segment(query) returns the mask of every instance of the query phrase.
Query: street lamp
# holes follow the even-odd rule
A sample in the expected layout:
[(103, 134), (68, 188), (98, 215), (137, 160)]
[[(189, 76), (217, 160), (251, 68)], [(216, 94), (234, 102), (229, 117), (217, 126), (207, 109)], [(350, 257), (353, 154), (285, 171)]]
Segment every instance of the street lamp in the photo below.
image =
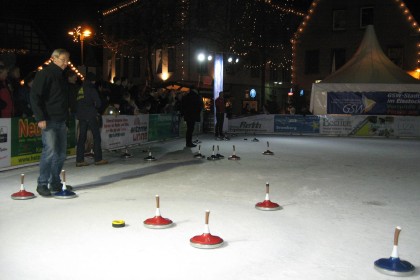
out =
[(72, 30), (67, 33), (72, 36), (74, 42), (79, 42), (80, 40), (81, 48), (81, 65), (84, 65), (84, 58), (83, 54), (84, 44), (84, 40), (86, 37), (90, 37), (92, 33), (88, 28), (83, 28), (83, 31), (81, 26), (78, 26)]

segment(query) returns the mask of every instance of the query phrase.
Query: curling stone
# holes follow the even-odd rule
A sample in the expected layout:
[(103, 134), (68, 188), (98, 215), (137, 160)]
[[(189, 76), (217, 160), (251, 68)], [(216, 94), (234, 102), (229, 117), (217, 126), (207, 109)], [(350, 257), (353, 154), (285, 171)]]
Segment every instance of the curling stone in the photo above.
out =
[(206, 209), (205, 220), (205, 225), (204, 232), (202, 235), (198, 235), (191, 238), (190, 241), (191, 246), (202, 249), (210, 249), (217, 248), (223, 245), (223, 239), (217, 236), (211, 235), (210, 232), (208, 222), (209, 224), (209, 217), (210, 211)]
[(274, 153), (273, 152), (269, 150), (269, 143), (267, 140), (267, 150), (262, 153), (262, 154), (267, 155), (274, 155)]
[(53, 193), (54, 198), (61, 199), (69, 199), (77, 197), (77, 194), (71, 191), (67, 190), (66, 185), (66, 181), (65, 170), (62, 170), (62, 183), (63, 185), (62, 190), (54, 194)]
[(144, 158), (144, 160), (149, 161), (155, 161), (156, 159), (157, 158), (153, 157), (151, 152), (149, 148), (149, 155), (148, 156)]
[(233, 147), (233, 154), (227, 159), (232, 160), (240, 160), (240, 157), (236, 155), (235, 146), (234, 144)]
[(174, 224), (173, 223), (170, 219), (164, 218), (162, 217), (160, 213), (159, 202), (159, 197), (160, 196), (156, 195), (156, 210), (155, 217), (147, 219), (143, 222), (144, 226), (148, 228), (157, 229), (162, 229), (170, 227)]
[(121, 228), (126, 226), (124, 225), (126, 225), (124, 220), (115, 220), (113, 221), (112, 222), (112, 227), (117, 228)]
[(394, 235), (394, 243), (392, 252), (390, 258), (383, 258), (379, 259), (374, 262), (374, 268), (381, 273), (388, 275), (395, 276), (409, 276), (413, 274), (416, 268), (408, 261), (400, 260), (398, 252), (398, 243), (399, 235), (402, 228), (398, 226), (395, 230)]
[(124, 152), (121, 156), (121, 158), (123, 158), (127, 159), (132, 157), (132, 154), (130, 154), (127, 147), (126, 147)]
[(225, 157), (219, 153), (219, 145), (217, 145), (217, 152), (216, 156), (218, 159), (222, 159)]
[(255, 142), (259, 142), (259, 138), (258, 140), (255, 136), (255, 132), (254, 134), (254, 138), (250, 141)]
[(201, 145), (199, 145), (198, 148), (198, 153), (194, 155), (194, 158), (198, 158), (201, 159), (205, 158), (205, 156), (201, 154)]
[(24, 183), (24, 174), (21, 174), (21, 183), (20, 190), (17, 192), (12, 194), (11, 197), (12, 199), (17, 200), (25, 200), (35, 198), (35, 197), (34, 193), (29, 192), (25, 190)]
[(278, 204), (270, 201), (269, 196), (269, 184), (267, 181), (266, 186), (266, 191), (265, 200), (262, 202), (257, 203), (255, 206), (256, 209), (264, 211), (271, 211), (280, 210), (283, 208)]
[(212, 151), (212, 155), (208, 157), (207, 156), (207, 160), (216, 160), (220, 159), (215, 155), (215, 147), (213, 144)]

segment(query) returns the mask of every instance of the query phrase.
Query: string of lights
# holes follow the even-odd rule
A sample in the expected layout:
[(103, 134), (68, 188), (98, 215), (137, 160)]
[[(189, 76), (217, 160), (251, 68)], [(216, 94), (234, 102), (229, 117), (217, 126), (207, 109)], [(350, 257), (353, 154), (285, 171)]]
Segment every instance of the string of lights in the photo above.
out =
[(103, 16), (107, 16), (112, 14), (118, 11), (138, 2), (138, 0), (131, 0), (127, 1), (107, 10), (103, 11)]
[(11, 54), (24, 55), (28, 53), (29, 51), (30, 50), (24, 49), (19, 49), (11, 48), (13, 49), (4, 48), (0, 48), (0, 53), (3, 54)]
[[(269, 57), (269, 62), (251, 63), (246, 63), (242, 66), (247, 69), (256, 69), (264, 67), (268, 67), (272, 69), (277, 68), (289, 69), (292, 61), (286, 54), (291, 52), (290, 46), (282, 43), (264, 42), (266, 37), (264, 28), (260, 28), (258, 18), (262, 15), (266, 18), (275, 18), (279, 25), (286, 25), (286, 15), (291, 14), (300, 16), (304, 16), (304, 14), (292, 8), (285, 5), (292, 5), (292, 1), (285, 1), (286, 4), (280, 5), (273, 4), (271, 0), (258, 0), (256, 1), (247, 1), (245, 4), (244, 11), (239, 19), (239, 26), (251, 26), (250, 31), (242, 32), (238, 32), (238, 35), (234, 38), (232, 43), (229, 48), (229, 51), (238, 56), (244, 58), (251, 55), (253, 48), (256, 52), (260, 52), (263, 49), (272, 53)], [(244, 59), (244, 61), (248, 61), (252, 59)], [(265, 4), (265, 6), (260, 4)]]
[[(259, 2), (263, 2), (270, 6), (270, 7), (283, 13), (287, 13), (292, 14), (302, 17), (306, 15), (302, 12), (292, 8), (293, 7), (287, 7), (275, 4), (273, 4), (271, 0), (258, 0)], [(291, 1), (287, 1), (285, 2), (289, 2)]]

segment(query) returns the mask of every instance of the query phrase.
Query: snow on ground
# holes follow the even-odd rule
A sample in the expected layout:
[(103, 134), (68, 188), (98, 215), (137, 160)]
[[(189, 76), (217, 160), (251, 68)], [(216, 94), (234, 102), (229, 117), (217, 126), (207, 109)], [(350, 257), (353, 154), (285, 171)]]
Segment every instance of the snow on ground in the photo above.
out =
[[(388, 258), (392, 251), (394, 227), (402, 226), (398, 248), (401, 259), (409, 261), (417, 267), (413, 280), (420, 277), (420, 242), (418, 235), (420, 228), (420, 140), (285, 136), (257, 136), (260, 142), (252, 142), (252, 137), (237, 136), (228, 141), (215, 141), (209, 136), (200, 136), (202, 155), (212, 155), (212, 145), (218, 145), (225, 159), (213, 161), (192, 158), (199, 148), (185, 149), (183, 139), (146, 145), (129, 150), (135, 156), (130, 159), (122, 159), (119, 152), (105, 152), (104, 157), (110, 161), (110, 165), (76, 168), (74, 158), (65, 162), (67, 184), (74, 186), (77, 198), (63, 200), (38, 196), (34, 199), (22, 201), (11, 200), (10, 195), (20, 189), (20, 174), (25, 173), (25, 189), (35, 193), (38, 165), (0, 172), (0, 278), (9, 280), (86, 279), (225, 279), (317, 279), (328, 280), (351, 279), (394, 279), (394, 277), (381, 274), (373, 268), (374, 261), (380, 258)], [(189, 239), (204, 232), (204, 218), (206, 209), (210, 211), (210, 233), (224, 238), (224, 246), (217, 249), (197, 249), (190, 246)], [(142, 221), (155, 215), (155, 196), (160, 195), (161, 215), (174, 221), (174, 227), (158, 230), (145, 228)], [(270, 199), (284, 207), (279, 211), (260, 211), (255, 209), (255, 204), (265, 199), (265, 182), (270, 183)], [(118, 219), (125, 220), (127, 227), (113, 229), (111, 222)], [(227, 159), (233, 152), (233, 144), (242, 160), (232, 161)], [(152, 162), (145, 161), (149, 147), (157, 160)], [(273, 156), (261, 154), (268, 149), (267, 140)]]

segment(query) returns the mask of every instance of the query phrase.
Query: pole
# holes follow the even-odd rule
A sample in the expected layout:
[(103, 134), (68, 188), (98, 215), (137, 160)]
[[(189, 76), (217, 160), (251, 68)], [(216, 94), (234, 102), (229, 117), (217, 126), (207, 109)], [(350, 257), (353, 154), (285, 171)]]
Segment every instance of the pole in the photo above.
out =
[(82, 35), (80, 38), (81, 46), (81, 65), (84, 65), (83, 52), (84, 39)]

